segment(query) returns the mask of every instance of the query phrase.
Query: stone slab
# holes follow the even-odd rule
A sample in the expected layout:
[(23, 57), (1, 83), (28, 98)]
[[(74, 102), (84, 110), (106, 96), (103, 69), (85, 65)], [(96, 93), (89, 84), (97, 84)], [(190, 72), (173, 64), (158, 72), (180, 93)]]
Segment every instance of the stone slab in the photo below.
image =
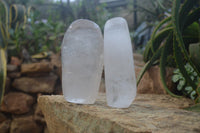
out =
[(191, 112), (186, 110), (178, 109), (192, 104), (192, 102), (185, 103), (185, 99), (178, 99), (171, 97), (167, 95), (159, 95), (139, 94), (136, 99), (129, 108), (125, 109), (121, 109), (111, 108), (106, 105), (105, 96), (104, 94), (101, 94), (97, 100), (94, 105), (83, 105), (70, 103), (65, 101), (64, 97), (60, 95), (44, 96), (40, 96), (38, 100), (39, 105), (43, 112), (48, 126), (49, 133), (65, 133), (63, 132), (72, 133), (135, 133), (151, 133), (149, 132), (158, 133), (175, 133), (179, 132), (184, 133), (195, 133), (200, 132), (200, 113)]
[(21, 73), (24, 74), (40, 73), (45, 73), (45, 72), (47, 73), (52, 71), (53, 69), (53, 67), (51, 63), (49, 62), (40, 62), (38, 63), (24, 64), (21, 65)]
[(12, 84), (13, 87), (21, 91), (28, 93), (53, 93), (54, 89), (55, 89), (54, 87), (56, 83), (58, 77), (55, 75), (48, 75), (50, 76), (36, 77), (23, 77), (15, 79)]
[(0, 110), (4, 112), (15, 114), (19, 114), (18, 115), (27, 113), (31, 110), (31, 106), (33, 105), (35, 101), (33, 97), (32, 96), (25, 93), (17, 92), (9, 92), (9, 93), (5, 95), (2, 103), (0, 107)]

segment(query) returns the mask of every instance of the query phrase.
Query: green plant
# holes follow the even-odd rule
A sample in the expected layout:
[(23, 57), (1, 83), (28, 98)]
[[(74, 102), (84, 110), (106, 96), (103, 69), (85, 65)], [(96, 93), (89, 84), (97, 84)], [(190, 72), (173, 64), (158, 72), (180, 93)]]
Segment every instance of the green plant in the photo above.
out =
[[(197, 100), (199, 98), (197, 93), (197, 89), (193, 89), (186, 81), (179, 69), (176, 69), (174, 72), (173, 76), (172, 77), (172, 81), (175, 83), (177, 83), (177, 90), (183, 94), (189, 97), (194, 100)], [(200, 85), (200, 78), (188, 62), (185, 66), (185, 68), (187, 72), (187, 73), (190, 77), (193, 82), (194, 82), (197, 87), (199, 83)]]
[[(4, 0), (0, 0), (0, 4), (1, 10), (0, 15), (2, 19), (0, 21), (0, 28), (1, 30), (0, 35), (0, 39), (2, 43), (0, 44), (1, 48), (4, 48), (9, 51), (10, 50), (14, 50), (12, 49), (19, 51), (20, 44), (21, 46), (23, 42), (19, 42), (19, 37), (21, 34), (21, 29), (24, 28), (27, 20), (28, 12), (27, 14), (26, 9), (23, 5), (15, 4), (10, 5), (10, 7), (8, 6)], [(29, 12), (29, 7), (27, 11)]]
[[(199, 41), (199, 35), (198, 36), (198, 37), (194, 39), (194, 38), (188, 43), (188, 39), (184, 37), (184, 31), (192, 25), (195, 25), (194, 23), (200, 18), (200, 7), (195, 8), (196, 3), (197, 5), (198, 0), (185, 0), (183, 4), (181, 4), (181, 0), (174, 0), (173, 3), (172, 12), (171, 16), (168, 17), (162, 20), (157, 26), (151, 36), (151, 38), (145, 49), (144, 54), (144, 60), (146, 63), (139, 76), (138, 77), (137, 83), (139, 83), (141, 78), (147, 69), (148, 69), (153, 65), (157, 63), (159, 63), (160, 67), (160, 73), (162, 82), (165, 89), (169, 94), (176, 97), (180, 97), (171, 92), (168, 88), (166, 84), (165, 77), (165, 68), (168, 64), (167, 60), (170, 56), (171, 58), (175, 63), (178, 68), (185, 79), (188, 85), (192, 87), (193, 91), (194, 90), (198, 87), (197, 86), (192, 80), (186, 71), (186, 70), (184, 66), (185, 65), (187, 61), (192, 67), (199, 77), (200, 75), (200, 71), (192, 61), (189, 55), (188, 50), (189, 43), (197, 41)], [(197, 27), (193, 26), (198, 29), (199, 29), (199, 25)], [(194, 29), (195, 28), (192, 28), (193, 31)], [(199, 30), (198, 30), (198, 34), (199, 34)]]
[(3, 100), (4, 90), (5, 90), (6, 78), (7, 71), (6, 70), (6, 63), (5, 50), (1, 48), (0, 51), (0, 106)]
[(21, 5), (11, 5), (10, 8), (4, 0), (0, 0), (0, 103), (1, 103), (3, 98), (5, 86), (6, 78), (6, 63), (7, 65), (6, 57), (5, 55), (9, 44), (10, 36), (11, 38), (10, 31), (11, 29), (16, 30), (17, 30), (20, 24), (24, 24), (25, 22), (26, 15), (25, 14), (25, 7)]
[(200, 43), (193, 43), (195, 44), (190, 44), (189, 48), (189, 52), (191, 57), (191, 59), (194, 63), (196, 65), (197, 69), (200, 69)]
[(50, 51), (56, 52), (59, 50), (62, 38), (64, 34), (66, 27), (66, 25), (61, 21), (53, 22), (50, 18), (47, 20), (43, 20), (35, 21), (35, 19), (32, 19), (31, 23), (24, 29), (24, 36), (20, 36), (22, 37), (22, 40), (26, 40), (26, 42), (24, 46), (28, 51), (30, 54), (41, 53), (39, 52)]
[(21, 55), (21, 54), (24, 48), (25, 49), (29, 52), (28, 53), (32, 55), (38, 53), (42, 52), (49, 51), (57, 52), (60, 48), (61, 41), (65, 31), (66, 27), (66, 25), (61, 21), (52, 22), (54, 21), (50, 18), (48, 20), (44, 19), (40, 20), (37, 19), (37, 15), (40, 13), (33, 11), (35, 12), (31, 12), (31, 14), (28, 19), (29, 20), (26, 24), (25, 26), (19, 26), (18, 29), (14, 30), (11, 29), (10, 32), (10, 36), (9, 43), (13, 45), (10, 45), (9, 49), (13, 49), (12, 50), (9, 54), (9, 55), (13, 55), (13, 54), (17, 55)]

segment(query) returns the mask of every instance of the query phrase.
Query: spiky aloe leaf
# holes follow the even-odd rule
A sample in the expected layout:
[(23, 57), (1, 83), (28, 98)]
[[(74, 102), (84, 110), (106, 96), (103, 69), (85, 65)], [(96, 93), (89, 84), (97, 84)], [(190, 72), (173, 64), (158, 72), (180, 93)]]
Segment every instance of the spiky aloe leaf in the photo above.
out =
[[(27, 21), (27, 18), (32, 18), (32, 15), (35, 13), (32, 13), (36, 10), (35, 9), (33, 6), (29, 6), (27, 9), (26, 16), (25, 20)], [(25, 23), (26, 25), (26, 22)]]
[(6, 68), (6, 62), (7, 64), (5, 54), (5, 49), (0, 49), (0, 105), (2, 102), (4, 93), (6, 81), (6, 71), (7, 73)]
[(160, 46), (162, 42), (166, 39), (169, 34), (173, 29), (173, 27), (168, 27), (166, 28), (165, 28), (157, 33), (157, 34), (153, 40), (152, 47), (154, 47), (154, 50), (157, 50)]
[(148, 42), (146, 46), (143, 54), (143, 58), (144, 62), (145, 62), (149, 61), (153, 54), (151, 49), (151, 45), (152, 46), (150, 42)]
[(193, 23), (198, 20), (199, 20), (200, 16), (200, 7), (194, 10), (186, 16), (185, 25), (184, 23), (184, 28), (186, 28)]
[(153, 55), (152, 48), (153, 46), (155, 51), (156, 50), (157, 50), (161, 44), (168, 35), (173, 29), (172, 27), (167, 27), (169, 28), (166, 28), (158, 32), (154, 38), (153, 41), (150, 40), (145, 49), (144, 54), (144, 61), (146, 62), (151, 59), (152, 55)]
[(180, 29), (182, 30), (186, 20), (186, 17), (190, 11), (191, 11), (195, 4), (197, 0), (186, 0), (180, 10), (179, 17), (181, 23), (180, 24)]
[(168, 18), (163, 19), (155, 28), (151, 36), (150, 42), (152, 46), (151, 49), (152, 47), (152, 52), (154, 53), (156, 49), (154, 45), (153, 46), (154, 42), (154, 39), (156, 34), (161, 27), (168, 22), (171, 21), (171, 17), (166, 17)]
[(177, 97), (182, 97), (180, 96), (176, 95), (171, 92), (168, 88), (166, 82), (165, 76), (166, 72), (165, 67), (166, 69), (166, 64), (167, 58), (171, 53), (172, 49), (171, 45), (172, 41), (172, 33), (173, 32), (169, 33), (169, 35), (164, 45), (161, 53), (160, 64), (160, 70), (161, 80), (163, 84), (164, 90), (165, 88), (166, 92), (172, 96)]
[(174, 28), (175, 37), (179, 46), (182, 49), (180, 49), (183, 54), (185, 58), (190, 64), (192, 66), (199, 76), (200, 76), (200, 70), (198, 70), (194, 64), (192, 62), (187, 51), (186, 52), (185, 44), (184, 44), (180, 28), (179, 12), (180, 6), (180, 0), (174, 0), (173, 8), (172, 13), (173, 28)]
[(200, 68), (200, 43), (196, 43), (194, 44), (190, 44), (189, 48), (190, 56), (192, 60), (199, 70)]
[[(186, 50), (189, 51), (189, 49), (190, 44), (199, 42), (200, 40), (200, 27), (199, 23), (195, 22), (193, 23), (183, 30), (182, 35)], [(189, 52), (187, 53), (190, 54)]]
[(6, 37), (7, 39), (6, 34), (5, 32), (6, 30), (4, 26), (0, 20), (0, 40), (1, 40), (0, 44), (0, 48), (4, 48), (6, 45)]
[(10, 27), (14, 29), (17, 28), (17, 22), (21, 22), (25, 23), (26, 13), (25, 15), (26, 11), (26, 8), (22, 5), (16, 4), (14, 4), (10, 6), (10, 16), (9, 14), (10, 18)]
[(151, 59), (145, 64), (143, 68), (140, 72), (137, 79), (137, 85), (138, 85), (141, 79), (144, 74), (153, 64), (156, 60), (158, 60), (161, 54), (161, 52), (163, 48), (161, 46), (161, 48), (157, 50)]
[(192, 86), (193, 89), (197, 87), (193, 81), (191, 80), (189, 75), (188, 75), (186, 70), (184, 66), (185, 65), (184, 62), (182, 53), (181, 51), (180, 53), (181, 49), (177, 42), (175, 38), (176, 37), (174, 34), (173, 44), (174, 58), (175, 56), (176, 63), (180, 71), (187, 82), (190, 86)]
[(156, 0), (158, 4), (161, 9), (167, 12), (168, 11), (164, 6), (160, 0)]
[(7, 41), (10, 36), (9, 33), (9, 8), (5, 1), (4, 0), (0, 0), (0, 6), (1, 4), (0, 11), (0, 33), (1, 31), (0, 38), (2, 39), (1, 42), (4, 42), (0, 44), (0, 47), (3, 48), (7, 46), (6, 39)]

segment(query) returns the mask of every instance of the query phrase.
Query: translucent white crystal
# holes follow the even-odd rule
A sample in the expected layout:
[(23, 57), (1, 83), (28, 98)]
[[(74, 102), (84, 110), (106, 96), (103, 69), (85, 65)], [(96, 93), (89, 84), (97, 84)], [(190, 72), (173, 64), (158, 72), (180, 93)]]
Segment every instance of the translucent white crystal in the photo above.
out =
[(103, 66), (103, 39), (101, 31), (98, 25), (93, 22), (88, 20), (81, 19), (72, 23), (65, 34), (62, 44), (62, 52), (61, 50), (62, 58), (62, 87), (64, 96), (67, 101), (75, 103), (86, 104), (93, 104), (95, 101), (97, 96), (100, 83)]
[(106, 90), (107, 104), (112, 107), (121, 108), (125, 108), (129, 107), (132, 102), (135, 98), (136, 94), (136, 81), (134, 67), (132, 48), (131, 41), (127, 24), (126, 20), (122, 18), (118, 17), (109, 20), (106, 22), (104, 30), (104, 59)]

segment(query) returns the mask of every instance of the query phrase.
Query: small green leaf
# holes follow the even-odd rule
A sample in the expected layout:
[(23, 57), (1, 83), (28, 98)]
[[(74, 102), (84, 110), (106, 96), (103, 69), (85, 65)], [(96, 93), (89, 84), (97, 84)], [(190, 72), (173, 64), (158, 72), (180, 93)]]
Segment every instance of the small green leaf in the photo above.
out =
[(178, 84), (177, 88), (180, 92), (182, 90), (183, 86), (182, 84)]
[(192, 93), (190, 95), (191, 99), (195, 100), (193, 99), (195, 99), (196, 91), (192, 91)]
[(50, 35), (49, 40), (55, 40), (56, 38), (56, 36), (51, 36)]
[(180, 80), (179, 84), (183, 86), (184, 86), (186, 82), (183, 78), (183, 80)]
[(190, 76), (191, 80), (194, 80), (196, 78), (192, 75)]
[(193, 72), (194, 77), (195, 76), (198, 76), (196, 72)]
[(175, 83), (182, 78), (178, 75), (173, 75), (172, 77), (172, 81)]
[(186, 86), (188, 87), (185, 87), (185, 89), (187, 92), (188, 93), (189, 93), (194, 89), (190, 86)]
[(180, 72), (180, 70), (179, 69), (175, 69), (174, 72), (175, 74), (179, 74)]

